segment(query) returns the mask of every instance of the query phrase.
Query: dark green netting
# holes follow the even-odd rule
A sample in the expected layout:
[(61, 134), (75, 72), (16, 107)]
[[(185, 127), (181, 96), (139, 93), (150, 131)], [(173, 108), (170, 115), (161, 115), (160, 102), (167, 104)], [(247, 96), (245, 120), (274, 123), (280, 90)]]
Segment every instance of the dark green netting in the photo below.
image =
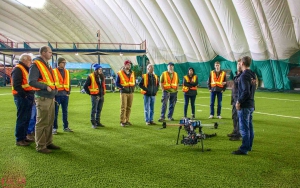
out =
[[(300, 67), (300, 51), (296, 52), (290, 59), (284, 60), (272, 60), (256, 61), (252, 61), (251, 68), (257, 75), (259, 80), (263, 81), (264, 85), (264, 88), (269, 89), (289, 90), (293, 88), (291, 88), (291, 83), (287, 76), (289, 72), (291, 66), (295, 66)], [(206, 87), (206, 83), (209, 77), (210, 71), (214, 69), (214, 63), (218, 60), (221, 64), (221, 70), (231, 70), (230, 74), (229, 79), (232, 79), (235, 74), (236, 70), (236, 66), (237, 62), (228, 61), (224, 58), (220, 56), (216, 56), (213, 60), (206, 62), (195, 62), (175, 63), (175, 70), (178, 74), (181, 84), (184, 75), (186, 75), (189, 67), (193, 67), (198, 77), (200, 87)], [(154, 70), (156, 74), (160, 76), (163, 72), (167, 70), (167, 64), (160, 64), (154, 66)]]

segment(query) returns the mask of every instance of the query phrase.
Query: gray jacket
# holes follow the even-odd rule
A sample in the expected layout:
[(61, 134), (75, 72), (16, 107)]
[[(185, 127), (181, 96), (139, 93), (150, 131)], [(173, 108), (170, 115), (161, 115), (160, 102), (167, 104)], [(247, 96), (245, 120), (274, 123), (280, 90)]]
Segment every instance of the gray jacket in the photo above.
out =
[[(39, 70), (36, 64), (34, 63), (33, 63), (30, 68), (29, 71), (29, 85), (36, 88), (41, 89), (37, 91), (35, 91), (35, 96), (38, 97), (43, 97), (53, 99), (57, 93), (57, 90), (55, 89), (51, 91), (52, 92), (47, 91), (47, 85), (38, 81), (38, 79), (42, 79), (42, 75)], [(50, 72), (52, 77), (53, 77), (53, 75), (52, 68), (48, 66), (46, 62), (40, 57), (38, 57), (33, 60), (33, 61), (38, 60), (44, 63), (48, 68), (49, 72)]]

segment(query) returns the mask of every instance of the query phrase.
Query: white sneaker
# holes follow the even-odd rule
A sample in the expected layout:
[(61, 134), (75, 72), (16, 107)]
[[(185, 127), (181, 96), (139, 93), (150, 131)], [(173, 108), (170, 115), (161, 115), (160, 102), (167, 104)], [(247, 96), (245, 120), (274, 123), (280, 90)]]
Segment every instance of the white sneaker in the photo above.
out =
[(222, 117), (221, 116), (217, 116), (218, 119), (222, 119)]
[(213, 119), (213, 117), (215, 116), (211, 115), (210, 114), (209, 119)]
[(53, 135), (56, 135), (57, 133), (57, 129), (53, 129), (52, 132)]

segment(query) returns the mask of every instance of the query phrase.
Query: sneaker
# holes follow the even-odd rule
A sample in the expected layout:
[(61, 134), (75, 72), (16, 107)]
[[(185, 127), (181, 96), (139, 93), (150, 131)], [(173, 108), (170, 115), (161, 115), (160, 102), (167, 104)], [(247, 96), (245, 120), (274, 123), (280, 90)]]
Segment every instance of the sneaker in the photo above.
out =
[(162, 122), (166, 121), (165, 120), (164, 118), (161, 118), (157, 121)]
[(53, 135), (57, 135), (57, 129), (53, 129), (52, 132)]
[(228, 139), (231, 141), (240, 141), (241, 139), (241, 137), (238, 137), (234, 136)]
[(210, 114), (209, 119), (213, 119), (214, 117), (215, 116), (211, 115)]
[(218, 119), (222, 119), (222, 117), (221, 116), (217, 116)]
[(72, 132), (74, 131), (69, 128), (65, 128), (64, 130), (63, 128), (64, 132)]
[(157, 125), (155, 122), (151, 121), (150, 120), (150, 124), (153, 125)]
[(125, 127), (125, 123), (121, 123), (121, 126), (124, 127)]
[(92, 125), (93, 130), (94, 129), (95, 129), (99, 128), (95, 125)]
[(15, 143), (17, 144), (15, 145), (20, 146), (29, 146), (30, 144), (31, 143), (24, 141), (26, 140), (23, 140)]
[(150, 122), (146, 122), (146, 125), (151, 125), (151, 123)]
[(106, 127), (101, 123), (97, 123), (97, 126), (102, 127)]
[(31, 143), (36, 141), (35, 140), (28, 137), (27, 136), (25, 140), (23, 141), (27, 142)]
[(33, 140), (34, 142), (35, 138), (34, 133), (29, 133), (31, 134), (27, 134), (26, 138), (30, 140)]
[(174, 118), (170, 117), (172, 118), (167, 118), (171, 121), (174, 121)]
[(58, 149), (56, 150), (61, 149), (60, 147), (53, 144), (51, 144), (47, 146), (47, 149), (55, 149), (53, 150)]
[(193, 113), (191, 116), (192, 121), (194, 118), (195, 120), (195, 115)]
[(231, 133), (226, 135), (229, 137), (234, 137), (236, 135), (232, 133)]
[(52, 151), (46, 148), (45, 149), (37, 150), (37, 152), (45, 154), (48, 154), (52, 152)]
[(240, 150), (235, 150), (237, 151), (233, 151), (232, 154), (237, 155), (248, 155)]
[(129, 121), (124, 124), (127, 125), (131, 126), (132, 125)]

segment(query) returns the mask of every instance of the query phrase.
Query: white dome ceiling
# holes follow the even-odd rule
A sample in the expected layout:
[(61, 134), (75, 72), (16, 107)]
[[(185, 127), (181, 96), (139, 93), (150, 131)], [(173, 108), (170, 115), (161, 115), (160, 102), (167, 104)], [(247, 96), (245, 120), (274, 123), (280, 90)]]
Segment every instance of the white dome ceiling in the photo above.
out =
[[(97, 39), (96, 32), (100, 29), (101, 37), (101, 43), (129, 43), (139, 44), (146, 39), (147, 45), (147, 56), (152, 63), (159, 64), (171, 61), (179, 63), (184, 62), (203, 62), (208, 61), (219, 55), (230, 61), (234, 61), (243, 55), (251, 55), (255, 60), (278, 59), (287, 59), (299, 50), (300, 26), (300, 0), (156, 0), (47, 0), (43, 9), (28, 8), (15, 0), (0, 0), (0, 33), (17, 42), (45, 42), (49, 41), (53, 42), (96, 43)], [(101, 56), (101, 62), (109, 63), (116, 71), (127, 58), (136, 63), (136, 58), (132, 56)], [(97, 62), (97, 56), (85, 56), (65, 55), (69, 62)], [(0, 60), (4, 58), (0, 55)]]

